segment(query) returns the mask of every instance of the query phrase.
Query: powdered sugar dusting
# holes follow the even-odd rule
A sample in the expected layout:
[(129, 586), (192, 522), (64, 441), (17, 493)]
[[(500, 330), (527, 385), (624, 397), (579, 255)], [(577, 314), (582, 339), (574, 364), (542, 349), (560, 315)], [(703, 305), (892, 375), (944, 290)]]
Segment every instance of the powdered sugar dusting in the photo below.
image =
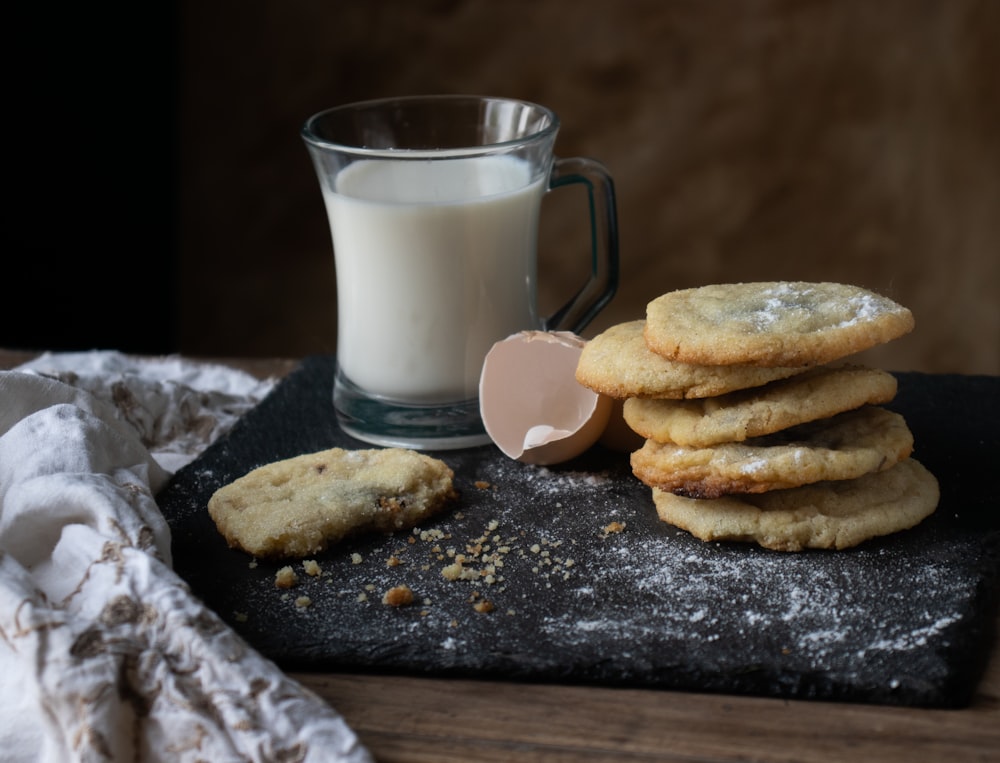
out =
[(786, 319), (790, 310), (805, 310), (805, 298), (809, 296), (815, 291), (811, 288), (795, 288), (789, 283), (779, 283), (764, 290), (762, 294), (762, 303), (753, 306), (748, 313), (748, 319), (755, 331), (764, 332), (772, 329), (775, 324), (781, 319)]
[(530, 484), (547, 493), (559, 492), (568, 488), (580, 488), (595, 487), (607, 482), (610, 478), (609, 473), (573, 472), (555, 472), (546, 467), (536, 467), (526, 473), (527, 480)]
[[(300, 582), (292, 592), (274, 589), (275, 564), (239, 562), (240, 570), (221, 581), (217, 550), (202, 590), (220, 590), (239, 603), (218, 605), (249, 640), (277, 659), (319, 647), (339, 667), (471, 672), (475, 676), (561, 677), (591, 681), (772, 694), (870, 697), (915, 692), (947, 679), (954, 633), (968, 627), (970, 586), (959, 541), (937, 540), (933, 557), (914, 552), (906, 534), (843, 552), (779, 553), (740, 543), (704, 543), (658, 520), (648, 489), (627, 474), (627, 458), (601, 469), (537, 467), (498, 457), (458, 470), (461, 507), (407, 534), (358, 540), (316, 558), (323, 572), (311, 578), (295, 563)], [(412, 606), (396, 608), (381, 603), (386, 590), (406, 584), (415, 594)], [(197, 482), (212, 482), (212, 468), (196, 469)]]
[[(756, 688), (776, 675), (810, 676), (806, 684), (822, 696), (872, 684), (887, 692), (922, 686), (946, 674), (948, 666), (938, 657), (969, 613), (960, 606), (968, 598), (967, 581), (953, 566), (961, 551), (940, 547), (941, 562), (915, 558), (896, 544), (872, 544), (846, 552), (778, 553), (747, 544), (704, 543), (657, 520), (648, 490), (622, 473), (622, 465), (602, 470), (548, 468), (497, 459), (481, 463), (464, 486), (461, 509), (414, 530), (411, 535), (369, 539), (319, 557), (322, 573), (313, 579), (301, 573), (295, 591), (275, 591), (273, 564), (243, 571), (239, 627), (253, 643), (281, 634), (282, 649), (297, 642), (287, 631), (302, 629), (302, 643), (323, 642), (343, 666), (416, 667), (429, 661), (439, 669), (469, 669), (477, 675), (564, 675), (602, 682), (633, 682), (734, 690), (752, 677)], [(380, 601), (387, 589), (406, 584), (414, 593), (414, 605), (396, 610)], [(218, 585), (215, 565), (211, 585)]]
[(886, 299), (874, 294), (861, 293), (848, 298), (844, 307), (844, 316), (839, 323), (835, 324), (834, 328), (847, 328), (874, 320), (882, 315), (898, 311), (898, 306)]
[[(933, 593), (942, 603), (961, 593), (952, 570), (934, 565), (913, 565), (888, 553), (859, 551), (832, 558), (842, 561), (816, 573), (809, 556), (735, 551), (731, 546), (709, 544), (691, 554), (688, 545), (664, 538), (652, 543), (624, 539), (599, 562), (588, 558), (585, 572), (589, 583), (572, 591), (573, 610), (547, 617), (542, 625), (547, 636), (571, 648), (598, 633), (633, 644), (669, 644), (679, 661), (720, 639), (738, 638), (748, 660), (780, 657), (789, 666), (849, 673), (866, 670), (866, 662), (881, 653), (917, 651), (942, 638), (961, 616), (947, 607), (916, 614), (917, 628), (911, 618), (899, 618), (897, 606), (908, 606), (904, 600), (877, 605), (881, 595), (898, 598), (898, 593), (879, 590), (882, 582), (873, 572), (886, 563), (911, 576), (913, 589)], [(637, 601), (616, 602), (599, 593), (631, 586), (640, 593)]]
[(735, 309), (737, 319), (746, 330), (757, 333), (766, 333), (771, 331), (802, 333), (849, 328), (876, 320), (881, 316), (902, 309), (892, 301), (877, 294), (861, 290), (853, 290), (834, 284), (808, 284), (780, 282), (767, 287), (741, 307), (736, 303), (728, 305), (726, 309)]

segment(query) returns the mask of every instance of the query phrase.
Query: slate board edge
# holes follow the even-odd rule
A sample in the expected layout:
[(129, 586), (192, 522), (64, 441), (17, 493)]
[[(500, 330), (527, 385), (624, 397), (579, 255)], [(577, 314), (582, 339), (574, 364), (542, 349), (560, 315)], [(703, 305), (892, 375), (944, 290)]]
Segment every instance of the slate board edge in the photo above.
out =
[[(893, 696), (891, 691), (881, 697), (876, 689), (867, 699), (849, 688), (838, 687), (836, 679), (820, 674), (809, 678), (776, 672), (770, 682), (774, 690), (761, 694), (753, 690), (753, 684), (744, 689), (739, 677), (720, 677), (718, 687), (705, 683), (705, 675), (696, 675), (689, 682), (682, 679), (683, 670), (670, 675), (662, 683), (655, 678), (647, 678), (641, 681), (618, 681), (610, 676), (597, 681), (588, 680), (580, 681), (569, 675), (556, 682), (667, 688), (677, 690), (746, 694), (788, 698), (809, 698), (883, 704), (914, 704)], [(464, 670), (426, 670), (404, 666), (342, 664), (335, 660), (317, 660), (304, 663), (291, 654), (264, 653), (287, 669), (328, 669), (364, 672), (463, 677), (476, 679), (497, 678), (535, 682), (535, 677), (502, 671), (472, 672)], [(964, 676), (953, 677), (953, 684), (971, 686), (972, 690), (961, 693), (955, 687), (945, 688), (941, 694), (935, 690), (918, 701), (918, 705), (950, 707), (966, 705), (970, 700), (975, 686), (985, 667), (988, 654), (959, 666)], [(993, 643), (996, 610), (1000, 602), (995, 588), (984, 587), (982, 604), (984, 611), (992, 614), (982, 620), (982, 627), (968, 630), (963, 635), (967, 644)], [(316, 366), (322, 369), (332, 368), (332, 358), (328, 356), (315, 356), (305, 359), (258, 407), (269, 405), (301, 375), (307, 374)], [(252, 427), (254, 417), (249, 414), (235, 424), (231, 432), (210, 447), (202, 457), (209, 457), (217, 451), (224, 450), (232, 439), (243, 437), (245, 427)], [(970, 655), (982, 654), (983, 649), (972, 648)], [(174, 483), (183, 479), (183, 470), (174, 477)], [(547, 677), (543, 682), (552, 684), (553, 678)], [(171, 485), (161, 495), (169, 493)], [(362, 443), (357, 447), (368, 447)], [(787, 685), (787, 691), (780, 690)]]

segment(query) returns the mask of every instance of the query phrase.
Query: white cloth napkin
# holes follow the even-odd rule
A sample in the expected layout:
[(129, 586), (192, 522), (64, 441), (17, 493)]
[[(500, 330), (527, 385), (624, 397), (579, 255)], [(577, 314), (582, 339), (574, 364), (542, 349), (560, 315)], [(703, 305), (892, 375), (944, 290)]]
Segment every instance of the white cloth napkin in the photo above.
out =
[(194, 596), (170, 567), (170, 531), (153, 498), (175, 469), (191, 460), (274, 385), (224, 367), (188, 363), (174, 358), (137, 362), (115, 352), (47, 355), (14, 371), (0, 372), (0, 756), (5, 761), (333, 761), (366, 762), (372, 759), (339, 713), (254, 650)]

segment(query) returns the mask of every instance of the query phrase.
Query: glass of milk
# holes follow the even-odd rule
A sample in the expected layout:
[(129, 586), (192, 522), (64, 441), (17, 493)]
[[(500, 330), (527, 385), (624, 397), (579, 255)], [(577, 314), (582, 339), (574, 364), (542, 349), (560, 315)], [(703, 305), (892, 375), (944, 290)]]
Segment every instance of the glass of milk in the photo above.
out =
[[(560, 121), (551, 110), (532, 103), (502, 98), (445, 95), (394, 98), (344, 105), (318, 113), (305, 122), (301, 132), (319, 178), (331, 229), (337, 282), (337, 369), (333, 386), (334, 406), (343, 431), (367, 443), (425, 450), (471, 447), (490, 443), (479, 416), (478, 387), (483, 360), (494, 343), (522, 330), (565, 330), (579, 333), (613, 296), (618, 280), (617, 223), (613, 182), (603, 164), (587, 158), (556, 158), (552, 152)], [(578, 182), (588, 188), (589, 211), (580, 223), (588, 225), (592, 242), (590, 277), (570, 301), (552, 316), (539, 316), (536, 301), (536, 259), (538, 224), (543, 195), (553, 189)]]

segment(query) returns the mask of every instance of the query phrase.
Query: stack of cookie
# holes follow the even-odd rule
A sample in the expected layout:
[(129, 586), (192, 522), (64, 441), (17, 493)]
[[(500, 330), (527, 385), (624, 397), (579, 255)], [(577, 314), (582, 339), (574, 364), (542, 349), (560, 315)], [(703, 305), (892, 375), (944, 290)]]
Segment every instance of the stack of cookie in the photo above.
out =
[(646, 441), (630, 458), (634, 475), (651, 487), (659, 518), (704, 540), (751, 540), (767, 548), (790, 551), (812, 548), (848, 548), (870, 538), (912, 527), (934, 511), (939, 497), (937, 480), (912, 457), (913, 437), (903, 417), (882, 407), (896, 395), (896, 378), (883, 370), (845, 363), (845, 357), (902, 336), (914, 327), (911, 312), (893, 301), (859, 287), (828, 283), (773, 282), (716, 285), (667, 293), (648, 304), (646, 319), (613, 326), (587, 343), (575, 374), (582, 385), (623, 402), (624, 422)]

